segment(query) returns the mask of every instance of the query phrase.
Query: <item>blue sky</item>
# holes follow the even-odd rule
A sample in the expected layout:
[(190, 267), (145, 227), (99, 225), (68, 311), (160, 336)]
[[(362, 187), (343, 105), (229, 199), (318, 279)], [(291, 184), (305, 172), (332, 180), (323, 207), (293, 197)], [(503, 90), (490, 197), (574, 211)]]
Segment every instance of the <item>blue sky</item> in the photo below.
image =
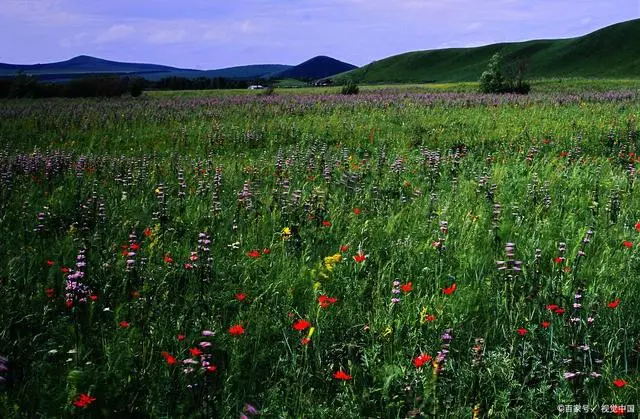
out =
[(401, 0), (67, 0), (0, 0), (0, 62), (28, 64), (63, 60), (83, 54), (114, 60), (156, 63), (188, 68), (209, 69), (240, 65), (264, 63), (296, 64), (317, 55), (328, 55), (360, 66), (381, 58), (408, 51), (452, 47), (477, 46), (496, 42), (579, 36), (611, 24), (640, 17), (640, 0)]

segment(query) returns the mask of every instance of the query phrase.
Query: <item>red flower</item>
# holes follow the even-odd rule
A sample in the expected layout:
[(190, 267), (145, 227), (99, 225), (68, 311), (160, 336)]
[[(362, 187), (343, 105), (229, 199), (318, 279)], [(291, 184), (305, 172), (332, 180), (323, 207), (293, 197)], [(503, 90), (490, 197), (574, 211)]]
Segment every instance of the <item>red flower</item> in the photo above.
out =
[(456, 282), (455, 284), (454, 282), (451, 286), (443, 289), (443, 293), (447, 295), (451, 295), (457, 288)]
[(322, 226), (325, 227), (329, 227), (331, 226), (331, 222), (326, 220), (322, 221)]
[(611, 412), (618, 416), (622, 416), (624, 415), (626, 411), (626, 407), (622, 405), (612, 405), (611, 408)]
[(558, 264), (562, 263), (565, 259), (566, 258), (562, 257), (559, 256), (554, 259), (554, 261), (557, 265)]
[(407, 282), (409, 283), (403, 284), (400, 287), (402, 291), (402, 292), (407, 293), (413, 290), (412, 282)]
[(326, 308), (333, 304), (337, 302), (337, 298), (333, 297), (329, 297), (325, 295), (322, 295), (318, 297), (318, 301), (320, 305), (322, 308)]
[(245, 330), (243, 326), (238, 324), (231, 327), (230, 326), (229, 333), (230, 335), (237, 336), (243, 335), (245, 332)]
[(179, 341), (183, 341), (185, 339), (185, 335), (183, 334), (179, 334), (178, 333), (177, 338)]
[(131, 250), (136, 251), (140, 249), (140, 245), (137, 243), (133, 243), (129, 246)]
[(263, 251), (262, 251), (264, 255), (267, 255), (271, 253), (271, 250), (268, 248), (264, 248)]
[(430, 361), (431, 361), (432, 357), (428, 354), (421, 354), (412, 360), (413, 365), (417, 368), (419, 368)]
[(339, 370), (333, 374), (333, 378), (340, 380), (346, 381), (352, 379), (352, 376), (349, 375), (342, 370)]
[(217, 371), (217, 366), (215, 365), (210, 365), (207, 367), (207, 371), (212, 373)]
[(52, 267), (55, 263), (55, 262), (51, 260), (47, 260), (46, 263), (48, 267)]
[(628, 382), (622, 379), (618, 378), (619, 379), (616, 379), (613, 383), (616, 387), (621, 388), (625, 386)]
[(168, 365), (173, 365), (177, 363), (177, 359), (166, 351), (163, 351), (161, 354), (164, 358), (166, 361)]
[(361, 263), (366, 260), (366, 255), (359, 253), (357, 255), (353, 256), (354, 261), (357, 263)]
[(301, 339), (301, 344), (305, 346), (309, 343), (311, 339), (307, 337), (305, 337)]
[(94, 402), (97, 399), (89, 395), (84, 393), (79, 395), (73, 403), (76, 407), (83, 408), (89, 405)]
[(189, 263), (185, 263), (184, 266), (184, 268), (188, 270), (193, 269), (194, 266), (193, 265)]
[(554, 311), (559, 308), (559, 306), (555, 304), (549, 304), (546, 306), (546, 310), (547, 309), (551, 311)]
[(353, 213), (356, 215), (360, 215), (361, 213), (361, 212), (360, 208), (356, 207), (353, 209)]
[(342, 253), (344, 253), (348, 251), (349, 250), (349, 246), (347, 245), (341, 245), (339, 251)]
[(299, 319), (293, 324), (293, 328), (298, 331), (302, 331), (310, 327), (311, 325), (312, 324), (308, 321), (304, 319)]
[(165, 263), (173, 263), (174, 260), (173, 259), (169, 253), (167, 253), (164, 257), (163, 259)]
[(613, 301), (608, 303), (607, 305), (608, 307), (613, 309), (617, 308), (620, 302), (620, 300), (621, 299), (617, 298)]
[(45, 291), (46, 294), (48, 298), (54, 298), (55, 296), (55, 289), (51, 288), (47, 288)]
[(96, 301), (98, 298), (98, 296), (94, 294), (90, 294), (92, 295), (89, 295), (89, 297), (92, 301)]
[(67, 308), (67, 309), (71, 309), (73, 306), (74, 305), (72, 300), (66, 300), (65, 304)]
[(560, 308), (555, 309), (554, 312), (555, 313), (559, 315), (561, 315), (565, 313), (565, 309), (558, 307)]
[(240, 301), (244, 301), (246, 298), (246, 294), (244, 293), (236, 293), (234, 297), (235, 297), (236, 300)]
[(636, 223), (635, 226), (635, 230), (638, 232), (640, 232), (640, 221)]
[(130, 325), (130, 323), (126, 321), (121, 321), (119, 324), (120, 327), (123, 328), (128, 328)]
[(623, 246), (627, 248), (631, 248), (633, 247), (633, 243), (630, 241), (624, 241), (623, 244)]
[(261, 255), (259, 251), (254, 249), (247, 253), (247, 257), (248, 256), (251, 258), (259, 258)]
[(550, 326), (550, 322), (546, 321), (542, 321), (544, 322), (541, 322), (541, 326), (546, 329), (547, 328)]
[(436, 320), (436, 316), (432, 314), (428, 314), (430, 315), (425, 316), (425, 321), (428, 322), (434, 321)]
[(525, 336), (527, 332), (527, 329), (523, 328), (520, 328), (516, 331), (518, 332), (520, 336)]
[(199, 348), (195, 347), (196, 348), (190, 348), (189, 350), (192, 357), (196, 357), (202, 354), (202, 352)]
[(61, 269), (60, 269), (62, 273), (67, 273), (69, 272), (69, 268), (67, 267), (61, 267)]
[(152, 232), (150, 228), (148, 226), (143, 232), (144, 236), (148, 237), (151, 236)]

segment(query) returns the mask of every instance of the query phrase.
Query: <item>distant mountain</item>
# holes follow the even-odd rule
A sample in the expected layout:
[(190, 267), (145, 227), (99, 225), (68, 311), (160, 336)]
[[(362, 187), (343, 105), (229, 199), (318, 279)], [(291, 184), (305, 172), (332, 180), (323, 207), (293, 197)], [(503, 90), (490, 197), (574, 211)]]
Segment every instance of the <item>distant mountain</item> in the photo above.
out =
[(283, 79), (318, 79), (323, 78), (358, 68), (355, 66), (327, 56), (317, 56), (313, 58), (293, 67), (278, 73), (273, 77)]
[(0, 76), (8, 76), (15, 75), (18, 71), (37, 76), (43, 80), (56, 81), (62, 81), (94, 74), (111, 74), (135, 76), (141, 76), (150, 80), (157, 80), (161, 78), (174, 76), (190, 78), (205, 77), (223, 77), (237, 79), (244, 79), (267, 78), (273, 74), (281, 72), (293, 67), (289, 65), (271, 64), (264, 64), (241, 66), (212, 70), (206, 70), (184, 69), (162, 65), (118, 62), (82, 55), (65, 61), (50, 63), (25, 65), (0, 63)]
[(640, 76), (640, 19), (612, 25), (578, 38), (551, 40), (537, 40), (524, 42), (495, 44), (473, 48), (455, 48), (410, 52), (378, 60), (360, 68), (341, 74), (333, 78), (338, 82), (353, 79), (360, 83), (388, 83), (478, 81), (491, 56), (497, 52), (502, 53), (506, 63), (521, 60), (528, 65), (527, 78), (566, 77), (636, 78)]

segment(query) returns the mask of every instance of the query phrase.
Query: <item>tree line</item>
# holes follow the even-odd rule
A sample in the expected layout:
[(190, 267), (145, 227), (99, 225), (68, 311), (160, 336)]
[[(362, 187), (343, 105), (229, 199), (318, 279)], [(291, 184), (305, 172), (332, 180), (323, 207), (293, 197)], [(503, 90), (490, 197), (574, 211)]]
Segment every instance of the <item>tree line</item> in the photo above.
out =
[(251, 84), (267, 84), (266, 80), (237, 80), (221, 77), (206, 78), (202, 77), (192, 79), (174, 76), (163, 78), (157, 81), (150, 81), (140, 77), (134, 77), (114, 75), (91, 75), (73, 79), (66, 83), (43, 82), (35, 76), (20, 73), (13, 77), (0, 77), (0, 98), (36, 98), (59, 97), (120, 97), (124, 95), (129, 95), (135, 97), (141, 95), (144, 90), (198, 90), (221, 89), (246, 89)]

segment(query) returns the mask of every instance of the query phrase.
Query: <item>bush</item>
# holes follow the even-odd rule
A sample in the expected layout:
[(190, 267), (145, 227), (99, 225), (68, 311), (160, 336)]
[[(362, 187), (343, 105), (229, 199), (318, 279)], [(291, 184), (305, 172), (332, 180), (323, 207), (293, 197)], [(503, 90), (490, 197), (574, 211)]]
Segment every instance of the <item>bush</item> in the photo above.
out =
[(480, 92), (493, 94), (506, 93), (526, 94), (530, 92), (530, 84), (524, 80), (524, 75), (526, 67), (525, 63), (522, 59), (514, 67), (513, 65), (506, 76), (503, 70), (503, 60), (501, 54), (497, 53), (492, 56), (489, 62), (487, 69), (482, 74), (480, 80)]
[(130, 81), (129, 91), (130, 90), (131, 97), (139, 97), (142, 93), (144, 89), (145, 81), (142, 77), (137, 77)]
[(359, 88), (357, 84), (352, 80), (349, 80), (342, 88), (341, 93), (344, 95), (351, 95), (358, 94), (359, 92)]

